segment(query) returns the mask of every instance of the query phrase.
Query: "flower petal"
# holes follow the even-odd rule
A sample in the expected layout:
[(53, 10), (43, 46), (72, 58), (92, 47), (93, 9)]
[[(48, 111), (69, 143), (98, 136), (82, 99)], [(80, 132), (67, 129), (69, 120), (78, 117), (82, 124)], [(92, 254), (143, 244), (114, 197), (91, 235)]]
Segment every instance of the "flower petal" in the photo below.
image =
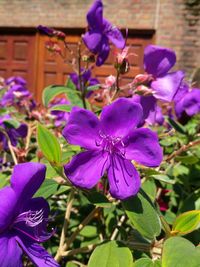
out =
[(103, 37), (101, 41), (100, 48), (98, 52), (97, 60), (96, 61), (96, 65), (99, 66), (100, 66), (105, 62), (109, 55), (110, 49), (109, 43), (107, 37)]
[(185, 111), (188, 116), (192, 116), (200, 112), (200, 89), (193, 89), (193, 90), (186, 94), (181, 100), (182, 101), (177, 102), (176, 107), (175, 105), (175, 110), (178, 117), (181, 117), (182, 113)]
[(47, 167), (43, 164), (33, 162), (30, 162), (26, 163), (22, 163), (15, 166), (11, 178), (11, 186), (15, 192), (18, 198), (18, 201), (20, 201), (24, 202), (32, 197), (39, 188), (43, 182), (45, 178), (46, 168)]
[(29, 241), (29, 239), (24, 238), (22, 239), (18, 237), (16, 238), (23, 250), (34, 264), (39, 267), (58, 267), (60, 266), (48, 252), (41, 246), (36, 243), (33, 243)]
[(111, 156), (110, 162), (110, 166), (108, 169), (109, 190), (111, 195), (115, 198), (120, 199), (126, 199), (136, 194), (139, 190), (141, 182), (140, 179), (139, 175), (137, 171), (131, 162), (131, 161), (125, 159), (115, 154)]
[(80, 153), (79, 154), (73, 157), (71, 162), (63, 167), (66, 175), (72, 183), (74, 185), (82, 188), (86, 188), (89, 189), (95, 186), (103, 174), (107, 167), (109, 162), (109, 158), (107, 153), (103, 153), (102, 151), (88, 151)]
[(165, 101), (172, 101), (184, 77), (184, 72), (180, 71), (175, 72), (171, 73), (170, 73), (164, 76), (165, 77), (158, 78), (154, 81), (151, 83), (151, 87), (153, 90), (153, 94), (155, 98)]
[(0, 190), (0, 233), (1, 233), (7, 228), (11, 225), (20, 208), (18, 204), (18, 200), (15, 191), (10, 187), (4, 187), (4, 188)]
[(141, 128), (133, 131), (130, 134), (124, 141), (125, 147), (125, 156), (126, 158), (134, 160), (139, 163), (146, 166), (150, 167), (154, 167), (159, 166), (162, 160), (163, 156), (162, 150), (159, 144), (158, 138), (156, 133), (155, 133), (149, 129), (145, 128)]
[(90, 29), (100, 29), (102, 28), (103, 18), (103, 5), (101, 0), (95, 0), (93, 4), (89, 10), (87, 14), (87, 18), (88, 24)]
[(155, 76), (156, 77), (158, 77), (167, 74), (167, 73), (174, 65), (176, 61), (176, 56), (174, 51), (170, 49), (154, 45), (150, 45), (146, 47), (144, 53), (144, 68), (146, 72)]
[(96, 148), (95, 140), (97, 139), (99, 132), (99, 121), (95, 114), (90, 111), (78, 107), (74, 107), (71, 112), (69, 117), (68, 122), (62, 133), (63, 135), (70, 144), (79, 145), (85, 148), (92, 149), (92, 148)]
[(85, 44), (90, 51), (95, 54), (97, 54), (101, 48), (100, 44), (102, 39), (102, 35), (101, 32), (95, 31), (91, 31), (86, 33), (83, 35), (83, 40)]
[(112, 135), (116, 137), (123, 137), (126, 135), (139, 124), (142, 119), (143, 114), (141, 105), (130, 100), (125, 98), (120, 98), (114, 102), (110, 105), (107, 106), (103, 108), (101, 115), (100, 121), (101, 125), (101, 130), (102, 130), (104, 134)]
[(122, 34), (119, 29), (115, 26), (113, 26), (110, 22), (105, 19), (103, 19), (104, 29), (104, 31), (106, 35), (109, 39), (117, 48), (122, 48), (120, 49), (124, 48), (125, 44), (125, 39), (124, 39)]
[(8, 234), (9, 235), (0, 235), (0, 266), (3, 267), (22, 267), (22, 251), (15, 239), (15, 237)]

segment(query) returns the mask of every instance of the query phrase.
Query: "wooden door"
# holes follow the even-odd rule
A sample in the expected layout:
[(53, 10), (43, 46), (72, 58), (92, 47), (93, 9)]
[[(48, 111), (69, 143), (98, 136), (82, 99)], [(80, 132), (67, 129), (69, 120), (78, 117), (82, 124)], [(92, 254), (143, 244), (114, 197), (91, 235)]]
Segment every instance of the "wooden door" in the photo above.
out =
[(29, 90), (33, 92), (35, 91), (35, 44), (36, 46), (35, 39), (35, 35), (22, 35), (8, 34), (6, 35), (0, 35), (0, 74), (3, 78), (7, 78), (13, 76), (20, 76), (24, 78), (27, 82)]
[[(72, 57), (68, 50), (65, 55), (66, 59), (65, 61), (58, 55), (52, 55), (45, 47), (45, 42), (49, 40), (49, 37), (38, 35), (38, 41), (39, 45), (37, 59), (38, 57), (37, 74), (37, 99), (40, 100), (43, 88), (49, 85), (54, 84), (65, 84), (67, 78), (70, 73), (74, 72), (73, 64), (70, 63)], [(150, 31), (147, 35), (147, 32), (137, 31), (139, 32), (130, 33), (130, 36), (127, 40), (127, 46), (129, 46), (129, 54), (130, 70), (127, 74), (123, 75), (123, 79), (124, 83), (130, 82), (137, 74), (144, 72), (143, 67), (143, 55), (145, 46), (149, 44), (154, 42), (154, 32)], [(111, 50), (108, 58), (103, 66), (99, 67), (94, 67), (92, 71), (94, 77), (98, 78), (100, 82), (104, 82), (105, 78), (110, 75), (116, 75), (116, 71), (113, 66), (114, 61), (115, 59), (114, 48), (111, 44)], [(67, 42), (69, 47), (73, 52), (75, 56), (77, 53), (77, 44), (80, 39), (80, 35), (67, 34)], [(60, 42), (61, 46), (63, 52), (64, 48)], [(81, 48), (84, 50), (84, 46)]]

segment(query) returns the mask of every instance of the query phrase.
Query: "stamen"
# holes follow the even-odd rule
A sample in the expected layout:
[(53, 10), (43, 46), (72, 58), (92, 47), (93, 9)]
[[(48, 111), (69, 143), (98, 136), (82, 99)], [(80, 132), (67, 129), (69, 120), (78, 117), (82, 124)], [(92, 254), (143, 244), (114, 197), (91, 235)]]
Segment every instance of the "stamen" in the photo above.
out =
[(15, 224), (19, 223), (20, 222), (25, 222), (28, 226), (33, 227), (37, 226), (38, 225), (42, 222), (43, 222), (44, 218), (43, 217), (43, 213), (44, 213), (42, 209), (38, 211), (32, 211), (30, 210), (26, 212), (20, 214), (16, 219), (14, 223)]

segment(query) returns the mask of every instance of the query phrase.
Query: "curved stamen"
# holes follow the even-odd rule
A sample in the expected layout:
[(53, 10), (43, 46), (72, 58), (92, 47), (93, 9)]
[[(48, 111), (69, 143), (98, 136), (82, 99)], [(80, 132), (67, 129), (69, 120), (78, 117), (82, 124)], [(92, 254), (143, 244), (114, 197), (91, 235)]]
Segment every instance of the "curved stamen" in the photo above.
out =
[(43, 215), (44, 211), (41, 209), (42, 210), (32, 211), (30, 210), (22, 213), (17, 217), (14, 223), (15, 224), (19, 223), (20, 222), (25, 222), (28, 226), (33, 227), (37, 226), (38, 225), (42, 222), (43, 222), (44, 218)]

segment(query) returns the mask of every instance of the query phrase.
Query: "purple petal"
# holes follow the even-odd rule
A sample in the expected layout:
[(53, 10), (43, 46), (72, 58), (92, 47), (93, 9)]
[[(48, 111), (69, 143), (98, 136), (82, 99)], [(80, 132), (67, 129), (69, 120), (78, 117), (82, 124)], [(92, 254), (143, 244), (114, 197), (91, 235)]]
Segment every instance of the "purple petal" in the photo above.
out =
[(5, 235), (0, 235), (0, 266), (3, 267), (23, 267), (22, 262), (22, 251), (20, 247), (16, 241), (15, 238), (7, 234), (8, 235), (3, 234)]
[(157, 123), (160, 125), (162, 125), (164, 122), (164, 117), (162, 113), (162, 109), (158, 106), (156, 105), (154, 110), (150, 110), (148, 117), (146, 118), (146, 122), (151, 125), (153, 125)]
[(157, 134), (150, 130), (151, 129), (143, 128), (139, 128), (141, 129), (136, 129), (129, 134), (125, 140), (124, 138), (125, 150), (125, 157), (129, 159), (134, 160), (139, 163), (146, 166), (150, 167), (154, 167), (159, 166), (162, 160), (163, 156), (162, 149), (159, 144)]
[(103, 5), (101, 0), (95, 0), (93, 4), (89, 10), (87, 14), (87, 18), (88, 24), (90, 29), (96, 29), (101, 30), (103, 21)]
[(120, 199), (126, 199), (136, 194), (139, 190), (141, 182), (140, 179), (138, 172), (130, 161), (123, 158), (117, 155), (112, 155), (110, 161), (110, 166), (108, 169), (109, 190), (111, 195), (115, 198)]
[(66, 175), (72, 183), (76, 186), (89, 189), (95, 186), (103, 174), (106, 169), (109, 162), (108, 154), (101, 151), (88, 151), (80, 153), (79, 154), (73, 157), (71, 162), (68, 164), (64, 166), (65, 173)]
[(58, 267), (60, 266), (46, 250), (41, 246), (36, 243), (33, 243), (28, 240), (29, 239), (23, 238), (23, 241), (21, 238), (17, 237), (17, 241), (23, 250), (34, 264), (39, 267)]
[(152, 96), (144, 96), (134, 95), (131, 99), (135, 102), (141, 105), (143, 110), (143, 121), (139, 124), (142, 125), (143, 125), (146, 119), (149, 118), (150, 114), (150, 113), (155, 112), (156, 106), (156, 99)]
[(11, 187), (6, 187), (0, 190), (0, 232), (2, 232), (12, 224), (18, 212), (21, 207), (19, 203), (18, 204), (18, 199), (15, 192), (14, 191)]
[(29, 127), (25, 124), (23, 123), (16, 129), (15, 130), (15, 137), (24, 138), (27, 136), (28, 128)]
[(92, 148), (96, 148), (96, 145), (95, 140), (97, 139), (99, 132), (99, 121), (97, 117), (90, 111), (81, 108), (75, 107), (74, 107), (71, 112), (69, 117), (68, 122), (62, 133), (63, 135), (70, 144), (79, 145), (85, 148), (92, 149)]
[(104, 27), (104, 31), (106, 35), (109, 39), (117, 48), (122, 48), (120, 49), (124, 48), (125, 44), (125, 41), (122, 34), (119, 29), (115, 26), (111, 26), (113, 25), (108, 21), (105, 18), (103, 21)]
[(184, 73), (182, 71), (178, 71), (176, 72), (170, 73), (164, 76), (165, 77), (158, 78), (154, 81), (151, 84), (151, 88), (153, 89), (153, 93), (154, 97), (160, 100), (165, 101), (172, 101), (184, 77)]
[(103, 108), (101, 115), (100, 124), (101, 122), (101, 129), (105, 135), (106, 134), (111, 135), (117, 137), (123, 137), (126, 135), (139, 124), (142, 119), (142, 114), (143, 116), (141, 105), (135, 103), (131, 100), (124, 98), (120, 98), (114, 102), (110, 105)]
[(96, 64), (97, 66), (101, 66), (103, 63), (104, 65), (104, 63), (108, 57), (109, 56), (110, 48), (107, 37), (103, 37), (101, 41), (100, 48), (98, 52), (97, 61), (96, 59)]
[(100, 48), (100, 44), (102, 40), (102, 34), (101, 32), (97, 32), (91, 31), (92, 32), (88, 32), (83, 35), (83, 40), (85, 44), (90, 51), (95, 54), (99, 52)]
[(159, 77), (166, 74), (174, 65), (176, 61), (176, 56), (174, 51), (170, 49), (154, 45), (150, 45), (146, 47), (144, 53), (144, 68), (147, 73), (151, 74), (156, 77)]
[(11, 178), (11, 186), (19, 198), (18, 200), (21, 201), (25, 201), (31, 198), (39, 188), (45, 179), (46, 167), (44, 164), (37, 163), (31, 162), (27, 162), (29, 163), (22, 163), (15, 166)]
[(175, 94), (174, 99), (173, 99), (176, 104), (176, 102), (180, 102), (180, 101), (189, 91), (189, 85), (186, 83), (184, 82), (183, 81), (178, 89), (177, 93)]
[(186, 94), (181, 100), (181, 101), (176, 103), (175, 108), (176, 113), (178, 117), (181, 117), (182, 113), (185, 111), (188, 116), (192, 116), (200, 112), (200, 89), (193, 89), (193, 90)]
[(78, 73), (72, 73), (68, 76), (70, 76), (70, 78), (76, 87), (77, 89), (79, 86), (79, 78), (77, 74)]

